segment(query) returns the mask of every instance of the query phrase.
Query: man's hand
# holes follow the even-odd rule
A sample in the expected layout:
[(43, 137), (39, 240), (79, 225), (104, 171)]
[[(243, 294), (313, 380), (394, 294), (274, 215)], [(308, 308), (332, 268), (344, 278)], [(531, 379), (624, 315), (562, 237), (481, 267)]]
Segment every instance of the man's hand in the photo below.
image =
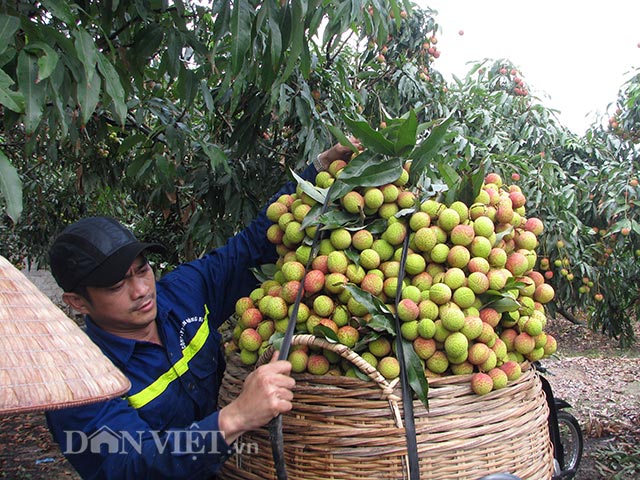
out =
[(245, 380), (243, 388), (239, 396), (233, 401), (222, 409), (219, 414), (219, 427), (229, 445), (244, 432), (258, 428), (266, 424), (277, 415), (292, 410), (293, 389), (296, 380), (289, 376), (291, 369), (291, 365), (288, 361), (278, 360), (278, 352), (276, 352), (270, 363), (261, 366), (249, 374)]
[[(350, 147), (339, 144), (335, 144), (329, 149), (321, 153), (318, 157), (325, 171), (333, 161), (341, 159), (348, 162), (351, 159), (354, 152)], [(350, 137), (349, 140), (358, 150), (363, 150), (359, 140), (354, 137)]]

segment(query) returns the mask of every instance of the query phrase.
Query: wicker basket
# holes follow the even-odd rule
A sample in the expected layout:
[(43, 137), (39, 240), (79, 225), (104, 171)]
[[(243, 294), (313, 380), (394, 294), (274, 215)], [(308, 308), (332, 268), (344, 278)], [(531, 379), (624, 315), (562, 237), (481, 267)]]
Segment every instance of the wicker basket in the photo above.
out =
[[(372, 378), (372, 382), (341, 376), (296, 375), (293, 410), (283, 416), (283, 430), (288, 478), (309, 480), (342, 479), (408, 479), (406, 460), (407, 452), (405, 434), (402, 424), (402, 403), (397, 391), (372, 367), (358, 355), (343, 345), (330, 343), (310, 335), (296, 335), (292, 343), (327, 348), (337, 353)], [(471, 391), (468, 375), (452, 376), (429, 380), (429, 411), (418, 401), (414, 401), (414, 409), (421, 479), (464, 479), (476, 480), (489, 473), (508, 472), (527, 480), (551, 479), (553, 466), (552, 447), (547, 425), (548, 408), (538, 375), (533, 369), (526, 369), (521, 377), (504, 388), (480, 397)], [(223, 467), (221, 479), (276, 479), (268, 431), (264, 428), (245, 434), (238, 442), (238, 451)], [(224, 406), (238, 396), (245, 378), (251, 370), (232, 357), (229, 361), (220, 394), (220, 405)], [(266, 351), (260, 361), (271, 358), (272, 352)]]

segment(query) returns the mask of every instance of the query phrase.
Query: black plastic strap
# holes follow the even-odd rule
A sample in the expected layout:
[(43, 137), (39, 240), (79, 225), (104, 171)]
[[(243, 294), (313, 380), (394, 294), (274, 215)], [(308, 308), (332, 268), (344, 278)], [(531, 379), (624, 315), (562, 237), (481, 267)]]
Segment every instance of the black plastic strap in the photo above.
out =
[(409, 233), (406, 234), (403, 244), (403, 249), (401, 257), (395, 301), (395, 315), (394, 315), (396, 334), (396, 354), (400, 364), (400, 376), (402, 392), (405, 433), (407, 443), (409, 478), (412, 480), (420, 480), (418, 452), (417, 449), (417, 441), (413, 405), (413, 394), (409, 384), (408, 377), (407, 368), (404, 355), (404, 347), (401, 332), (401, 324), (398, 315), (398, 306), (401, 299), (402, 286), (404, 279), (405, 266), (409, 247)]

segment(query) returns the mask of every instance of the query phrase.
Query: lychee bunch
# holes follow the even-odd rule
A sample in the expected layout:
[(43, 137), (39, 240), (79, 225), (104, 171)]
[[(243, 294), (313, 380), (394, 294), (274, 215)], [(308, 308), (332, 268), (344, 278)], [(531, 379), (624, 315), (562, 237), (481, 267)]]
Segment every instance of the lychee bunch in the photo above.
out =
[[(294, 194), (282, 196), (267, 208), (267, 216), (273, 223), (267, 232), (268, 240), (275, 244), (279, 256), (273, 278), (264, 282), (247, 297), (238, 300), (231, 352), (238, 352), (243, 363), (251, 364), (269, 344), (272, 334), (285, 331), (299, 289), (304, 291), (296, 320), (296, 333), (328, 334), (359, 353), (389, 380), (398, 375), (392, 335), (368, 327), (374, 314), (355, 299), (347, 285), (354, 285), (378, 299), (397, 315), (401, 323), (400, 335), (411, 344), (424, 366), (425, 377), (459, 374), (481, 374), (473, 377), (472, 388), (481, 394), (503, 387), (520, 376), (522, 362), (538, 360), (555, 352), (556, 340), (544, 331), (546, 323), (545, 305), (555, 297), (553, 289), (536, 269), (538, 238), (544, 230), (540, 219), (526, 216), (525, 197), (517, 185), (504, 185), (500, 176), (494, 173), (488, 174), (480, 191), (471, 206), (457, 200), (448, 205), (435, 197), (423, 198), (408, 187), (409, 167), (408, 163), (396, 181), (378, 186), (355, 187), (331, 206), (352, 221), (326, 231), (315, 257), (310, 259), (312, 241), (318, 225), (304, 220), (312, 213), (317, 202), (300, 186)], [(294, 371), (354, 376), (353, 365), (345, 364), (334, 352), (305, 347), (303, 353), (291, 352)], [(316, 177), (316, 187), (328, 189), (338, 178), (346, 163), (338, 159)], [(403, 243), (409, 237), (403, 283), (399, 284)], [(401, 299), (395, 311), (395, 297), (399, 288)]]

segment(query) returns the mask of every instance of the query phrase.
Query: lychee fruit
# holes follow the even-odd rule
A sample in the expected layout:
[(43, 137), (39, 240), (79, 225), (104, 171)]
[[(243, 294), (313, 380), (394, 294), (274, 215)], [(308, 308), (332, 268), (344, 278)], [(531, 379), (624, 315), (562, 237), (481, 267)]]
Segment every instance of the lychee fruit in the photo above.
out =
[(400, 366), (399, 362), (397, 358), (390, 356), (386, 356), (388, 357), (381, 358), (378, 363), (377, 366), (378, 371), (388, 380), (392, 380), (396, 378), (400, 375)]
[(330, 361), (323, 355), (318, 353), (309, 355), (307, 365), (307, 371), (312, 374), (318, 375), (322, 375), (326, 374), (329, 370), (330, 366)]
[(318, 270), (310, 270), (306, 275), (304, 279), (304, 288), (306, 293), (311, 294), (318, 293), (323, 289), (325, 282), (325, 275), (322, 271)]
[(345, 210), (350, 213), (358, 213), (363, 210), (365, 205), (363, 196), (359, 192), (355, 191), (351, 191), (346, 194), (342, 197), (341, 202)]
[(522, 372), (520, 364), (517, 361), (509, 360), (501, 365), (500, 368), (506, 373), (508, 381), (514, 381), (521, 377)]
[(238, 344), (241, 350), (245, 350), (250, 352), (254, 352), (258, 350), (263, 341), (263, 340), (259, 333), (255, 329), (251, 328), (243, 329), (239, 339)]
[(498, 390), (506, 387), (508, 382), (508, 378), (506, 372), (501, 369), (497, 367), (495, 367), (487, 372), (491, 378), (493, 382), (493, 390)]
[(358, 331), (356, 328), (349, 325), (344, 325), (338, 329), (337, 334), (338, 341), (348, 347), (353, 348), (358, 341), (360, 336)]
[(372, 233), (365, 229), (361, 229), (354, 233), (352, 237), (352, 243), (353, 247), (360, 251), (364, 250), (371, 247), (373, 243), (374, 239)]
[(416, 353), (421, 359), (426, 360), (434, 354), (436, 350), (436, 343), (434, 339), (430, 338), (424, 338), (420, 336), (413, 341), (413, 347)]

